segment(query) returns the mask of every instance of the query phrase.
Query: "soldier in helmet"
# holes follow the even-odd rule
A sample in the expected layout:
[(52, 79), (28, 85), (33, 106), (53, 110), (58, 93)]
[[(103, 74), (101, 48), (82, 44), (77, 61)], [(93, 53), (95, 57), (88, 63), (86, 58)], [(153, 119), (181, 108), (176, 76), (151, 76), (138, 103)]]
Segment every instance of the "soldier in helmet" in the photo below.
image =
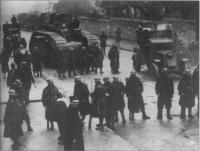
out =
[(96, 130), (102, 130), (104, 128), (103, 123), (103, 122), (105, 115), (105, 107), (104, 94), (104, 90), (102, 84), (100, 80), (100, 78), (95, 78), (95, 87), (94, 91), (91, 95), (92, 100), (92, 104), (94, 107), (94, 111), (97, 115), (99, 118), (99, 124), (95, 125), (97, 126)]
[(114, 74), (118, 74), (119, 73), (118, 68), (119, 70), (119, 54), (118, 47), (116, 45), (112, 45), (111, 49), (109, 50), (108, 57), (110, 61), (111, 72)]
[(115, 76), (114, 75), (112, 84), (114, 91), (114, 99), (115, 115), (115, 121), (118, 122), (118, 111), (120, 111), (122, 119), (123, 124), (127, 123), (126, 122), (124, 114), (125, 103), (124, 100), (125, 88), (124, 84), (120, 81), (119, 82), (119, 78)]
[(84, 120), (86, 115), (90, 114), (90, 110), (89, 95), (89, 91), (87, 85), (81, 81), (81, 77), (77, 76), (74, 81), (75, 82), (74, 89), (73, 99), (75, 99), (79, 100), (79, 107), (80, 113), (82, 120), (83, 122)]
[(171, 103), (174, 92), (174, 86), (173, 81), (167, 74), (167, 69), (165, 68), (163, 68), (161, 75), (157, 81), (156, 82), (155, 88), (156, 92), (157, 96), (158, 94), (158, 99), (157, 106), (158, 110), (157, 119), (162, 120), (162, 112), (164, 105), (167, 111), (167, 117), (170, 121), (172, 118), (170, 114)]
[(3, 33), (5, 38), (8, 34), (8, 30), (10, 26), (8, 23), (8, 22), (7, 20), (5, 24), (4, 23), (2, 27), (3, 29)]
[(104, 93), (103, 98), (105, 101), (105, 114), (106, 126), (109, 128), (114, 129), (114, 117), (115, 113), (114, 106), (114, 90), (110, 81), (108, 77), (104, 77), (103, 80), (104, 81), (103, 86)]
[(150, 117), (146, 115), (144, 104), (143, 98), (142, 95), (143, 89), (143, 85), (139, 78), (136, 76), (136, 72), (131, 72), (131, 74), (129, 78), (126, 83), (126, 94), (128, 98), (128, 104), (129, 114), (129, 118), (130, 120), (134, 120), (134, 113), (138, 113), (140, 110), (142, 113), (142, 117), (144, 120), (149, 119), (150, 119)]
[(183, 76), (180, 81), (178, 85), (178, 91), (180, 96), (179, 103), (180, 107), (181, 105), (181, 112), (180, 117), (181, 119), (185, 119), (186, 118), (186, 114), (185, 111), (187, 107), (188, 109), (188, 118), (192, 119), (195, 117), (192, 114), (192, 108), (195, 104), (195, 99), (194, 99), (195, 97), (194, 84), (193, 84), (191, 75), (189, 71), (185, 71), (183, 74)]

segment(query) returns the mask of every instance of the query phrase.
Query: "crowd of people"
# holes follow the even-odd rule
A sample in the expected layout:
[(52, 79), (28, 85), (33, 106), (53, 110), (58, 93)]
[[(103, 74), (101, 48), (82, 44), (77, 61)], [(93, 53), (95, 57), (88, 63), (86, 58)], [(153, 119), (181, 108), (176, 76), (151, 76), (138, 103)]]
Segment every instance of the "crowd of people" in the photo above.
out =
[[(142, 113), (142, 120), (148, 120), (150, 118), (145, 111), (145, 107), (142, 94), (144, 90), (142, 83), (136, 72), (131, 72), (130, 77), (126, 78), (126, 82), (124, 83), (115, 75), (112, 80), (108, 77), (104, 77), (103, 81), (99, 78), (94, 79), (95, 82), (94, 91), (90, 92), (87, 85), (82, 80), (80, 76), (77, 76), (77, 70), (81, 75), (85, 71), (87, 74), (93, 70), (96, 74), (99, 67), (101, 73), (103, 73), (102, 69), (103, 65), (103, 60), (105, 52), (107, 37), (103, 31), (100, 40), (101, 38), (101, 49), (95, 46), (91, 52), (86, 46), (81, 47), (81, 51), (75, 52), (77, 51), (69, 50), (70, 56), (65, 68), (66, 63), (61, 59), (57, 61), (57, 67), (58, 77), (64, 77), (67, 69), (70, 78), (72, 71), (74, 76), (74, 93), (69, 98), (70, 105), (68, 107), (64, 101), (62, 101), (63, 95), (55, 85), (52, 79), (46, 77), (47, 85), (43, 90), (41, 101), (45, 109), (45, 118), (47, 121), (47, 130), (54, 130), (54, 122), (57, 122), (60, 135), (58, 139), (59, 143), (64, 145), (65, 151), (78, 150), (84, 150), (84, 141), (82, 131), (84, 124), (85, 117), (89, 114), (89, 129), (91, 126), (92, 118), (99, 118), (99, 122), (96, 126), (96, 130), (103, 130), (105, 126), (111, 129), (115, 130), (115, 124), (119, 121), (118, 112), (119, 111), (121, 115), (123, 125), (126, 125), (126, 118), (124, 113), (125, 105), (125, 96), (127, 97), (129, 114), (129, 120), (134, 120), (135, 113)], [(14, 63), (11, 63), (11, 68), (8, 72), (7, 79), (7, 85), (9, 88), (9, 98), (6, 107), (4, 118), (5, 129), (4, 130), (4, 137), (10, 137), (14, 143), (12, 146), (16, 150), (20, 145), (18, 138), (23, 135), (22, 124), (25, 119), (28, 131), (33, 131), (30, 123), (30, 119), (27, 110), (27, 106), (29, 103), (29, 94), (31, 85), (35, 83), (34, 76), (40, 76), (44, 78), (42, 74), (42, 58), (40, 55), (38, 47), (34, 47), (35, 51), (31, 55), (26, 50), (24, 55), (18, 49), (14, 56)], [(181, 109), (180, 116), (181, 120), (186, 118), (186, 109), (188, 109), (188, 118), (193, 119), (192, 109), (195, 105), (195, 98), (199, 98), (199, 66), (197, 66), (192, 75), (188, 70), (184, 72), (177, 88), (180, 96), (179, 103)], [(170, 109), (172, 108), (172, 98), (174, 94), (174, 81), (168, 76), (166, 68), (163, 68), (160, 76), (156, 82), (155, 87), (156, 94), (158, 95), (157, 106), (157, 120), (163, 120), (162, 112), (164, 106), (167, 111), (167, 119), (172, 120)], [(112, 74), (119, 74), (119, 59), (120, 55), (117, 45), (113, 44), (108, 53), (108, 57), (110, 61), (110, 65)], [(9, 56), (7, 59), (6, 67), (8, 68)], [(72, 57), (78, 54), (80, 57)], [(33, 77), (31, 66), (32, 66), (34, 75)], [(199, 107), (198, 109), (197, 117), (199, 113)], [(62, 57), (62, 52), (59, 56)], [(4, 77), (7, 77), (4, 72)]]

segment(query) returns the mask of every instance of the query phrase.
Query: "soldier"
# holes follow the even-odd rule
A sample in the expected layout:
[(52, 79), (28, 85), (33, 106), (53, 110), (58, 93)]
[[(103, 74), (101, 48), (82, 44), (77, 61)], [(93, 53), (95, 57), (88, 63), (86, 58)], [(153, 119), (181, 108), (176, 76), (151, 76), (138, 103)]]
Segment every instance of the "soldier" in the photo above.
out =
[(76, 58), (75, 53), (73, 48), (70, 48), (69, 51), (69, 58), (67, 63), (68, 69), (68, 76), (71, 77), (71, 72), (73, 72), (73, 75), (76, 76), (75, 70), (76, 68)]
[[(57, 101), (57, 99), (62, 97), (61, 93), (58, 90), (55, 86), (52, 80), (51, 79), (47, 79), (47, 85), (48, 83), (47, 87), (44, 88), (42, 95), (42, 103), (45, 108), (45, 117), (47, 121), (47, 130), (54, 130), (54, 126), (53, 121), (54, 121), (58, 120), (56, 118), (55, 112), (56, 110), (55, 105)], [(49, 127), (49, 121), (51, 125), (50, 129)]]
[(195, 96), (194, 87), (192, 80), (191, 73), (190, 75), (189, 71), (185, 71), (183, 74), (183, 76), (178, 85), (178, 91), (180, 96), (179, 103), (180, 107), (181, 105), (181, 112), (180, 117), (181, 119), (185, 119), (186, 118), (185, 111), (187, 107), (188, 109), (188, 118), (192, 119), (195, 117), (192, 114), (192, 108), (195, 104), (195, 98), (194, 100)]
[(5, 24), (4, 23), (2, 29), (3, 27), (3, 33), (5, 38), (8, 34), (8, 30), (10, 26), (8, 23), (8, 22), (7, 20)]
[(8, 54), (4, 48), (1, 54), (1, 58), (2, 70), (2, 74), (3, 78), (6, 78), (6, 74), (8, 71), (8, 64), (9, 58)]
[(150, 117), (146, 115), (143, 99), (142, 95), (143, 89), (143, 85), (139, 78), (136, 76), (136, 72), (131, 72), (130, 78), (127, 81), (125, 89), (126, 89), (126, 94), (128, 98), (128, 104), (129, 114), (129, 118), (130, 120), (134, 120), (134, 113), (138, 113), (140, 110), (142, 113), (142, 117), (144, 120), (149, 119), (150, 119)]
[(105, 114), (106, 126), (109, 128), (114, 129), (114, 113), (115, 115), (114, 106), (114, 99), (113, 101), (114, 95), (114, 90), (112, 86), (111, 82), (110, 82), (108, 77), (104, 77), (103, 80), (104, 81), (103, 86), (104, 93), (103, 98), (105, 101), (105, 110), (106, 110), (105, 112), (106, 116)]
[(100, 37), (100, 46), (103, 53), (105, 56), (105, 52), (106, 46), (107, 36), (103, 30), (102, 33)]
[(78, 113), (78, 108), (79, 106), (77, 102), (73, 101), (71, 101), (69, 106), (66, 112), (65, 119), (66, 117), (64, 136), (64, 151), (74, 151), (72, 150), (80, 151), (84, 151), (84, 147), (83, 130), (83, 126), (82, 122)]
[(14, 144), (12, 146), (13, 149), (17, 149), (20, 145), (18, 138), (23, 135), (22, 127), (21, 126), (23, 122), (22, 121), (22, 115), (21, 108), (19, 102), (19, 96), (16, 92), (15, 90), (9, 90), (9, 98), (8, 102), (6, 106), (4, 118), (4, 125), (5, 123), (4, 132), (4, 137), (10, 137)]
[(95, 78), (95, 87), (94, 91), (91, 95), (92, 100), (92, 104), (94, 108), (94, 112), (96, 113), (99, 118), (99, 124), (97, 124), (97, 126), (96, 130), (103, 130), (104, 126), (103, 127), (103, 122), (105, 115), (105, 107), (104, 94), (104, 90), (100, 80), (100, 78)]
[(199, 64), (195, 69), (193, 73), (192, 78), (194, 84), (195, 98), (197, 95), (198, 102), (198, 106), (196, 115), (199, 117)]
[(118, 68), (119, 70), (119, 54), (118, 47), (116, 45), (112, 45), (111, 49), (109, 50), (108, 57), (110, 61), (111, 72), (114, 74), (118, 74), (119, 73)]
[(30, 118), (27, 111), (25, 99), (22, 91), (22, 84), (20, 80), (18, 79), (17, 79), (10, 85), (10, 89), (12, 89), (16, 91), (16, 92), (19, 96), (19, 101), (22, 113), (22, 119), (25, 120), (27, 126), (27, 130), (32, 132), (33, 130), (30, 123)]
[(120, 81), (119, 82), (119, 78), (114, 76), (113, 78), (113, 82), (112, 85), (114, 89), (114, 99), (115, 103), (114, 101), (115, 113), (115, 121), (118, 122), (118, 111), (120, 111), (122, 119), (123, 124), (127, 123), (126, 122), (124, 114), (125, 103), (124, 100), (125, 88), (124, 84)]
[(17, 72), (16, 67), (15, 69), (15, 64), (13, 63), (11, 63), (11, 68), (8, 72), (7, 81), (7, 85), (9, 88), (11, 84), (16, 80)]
[(29, 94), (32, 82), (34, 85), (35, 83), (35, 81), (32, 74), (30, 66), (26, 63), (28, 62), (21, 62), (21, 63), (18, 69), (17, 70), (17, 78), (20, 79), (20, 80), (22, 83), (23, 94), (26, 102), (28, 105), (29, 101)]
[(173, 81), (167, 74), (167, 69), (165, 68), (163, 68), (161, 75), (157, 81), (155, 87), (156, 93), (158, 96), (158, 100), (157, 105), (158, 111), (157, 118), (158, 120), (162, 120), (162, 112), (164, 105), (167, 111), (167, 118), (170, 120), (172, 120), (172, 118), (170, 114), (171, 103), (174, 92), (174, 85)]
[(35, 78), (35, 76), (39, 77), (40, 76), (41, 78), (42, 74), (42, 57), (40, 52), (39, 51), (38, 47), (34, 47), (32, 52), (31, 55), (31, 60), (33, 67), (33, 73)]
[(119, 44), (122, 38), (121, 36), (121, 32), (122, 32), (120, 27), (119, 26), (116, 30), (116, 44), (119, 48), (120, 44)]
[(18, 48), (16, 52), (14, 55), (14, 61), (17, 66), (18, 69), (20, 64), (23, 60), (23, 55)]
[(103, 74), (102, 68), (103, 66), (103, 62), (104, 56), (103, 58), (103, 53), (99, 48), (98, 46), (95, 46), (93, 50), (94, 52), (93, 58), (94, 56), (93, 60), (94, 58), (93, 62), (94, 60), (95, 74), (97, 74), (97, 71), (99, 67), (100, 69), (100, 73)]
[(90, 114), (90, 110), (89, 95), (89, 91), (87, 85), (82, 82), (80, 77), (76, 76), (78, 77), (75, 77), (75, 81), (73, 82), (75, 82), (74, 89), (73, 98), (79, 100), (79, 108), (78, 106), (82, 120), (83, 122), (84, 120), (86, 115)]

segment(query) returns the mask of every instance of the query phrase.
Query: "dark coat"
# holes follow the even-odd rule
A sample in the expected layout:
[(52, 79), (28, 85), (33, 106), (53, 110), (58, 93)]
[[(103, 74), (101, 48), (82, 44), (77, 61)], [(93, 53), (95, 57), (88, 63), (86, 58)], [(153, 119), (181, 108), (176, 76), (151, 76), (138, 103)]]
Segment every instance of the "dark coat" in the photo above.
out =
[(22, 126), (21, 128), (22, 122), (22, 112), (21, 108), (19, 104), (13, 100), (9, 100), (8, 102), (5, 110), (4, 121), (5, 126), (4, 131), (4, 137), (17, 138), (23, 135)]
[(99, 68), (101, 68), (103, 65), (103, 61), (104, 57), (103, 52), (98, 48), (100, 47), (94, 47), (93, 52), (94, 50), (94, 56), (93, 54), (94, 59), (93, 57), (94, 61), (94, 67)]
[(9, 86), (16, 80), (17, 76), (17, 71), (15, 68), (14, 70), (10, 70), (8, 71), (7, 82), (7, 86)]
[(125, 106), (124, 97), (125, 91), (125, 87), (123, 83), (119, 81), (114, 81), (112, 84), (112, 85), (114, 89), (114, 100), (115, 110), (119, 110), (121, 111), (123, 110)]
[(156, 93), (158, 96), (158, 102), (159, 102), (166, 105), (167, 108), (167, 106), (171, 107), (171, 100), (172, 102), (171, 98), (173, 97), (174, 91), (174, 85), (173, 80), (166, 75), (165, 77), (165, 75), (161, 75), (157, 81), (155, 87)]
[(100, 37), (100, 45), (102, 48), (106, 47), (106, 44), (107, 36), (104, 34), (103, 33)]
[(184, 76), (180, 81), (178, 85), (178, 90), (180, 97), (179, 101), (179, 105), (182, 107), (193, 107), (195, 104), (195, 95), (194, 86), (192, 80), (192, 78), (190, 77), (186, 77)]
[(200, 69), (196, 68), (193, 73), (192, 78), (193, 83), (194, 85), (194, 89), (195, 95), (199, 95), (199, 70)]
[(143, 89), (143, 85), (139, 78), (137, 77), (130, 77), (127, 82), (126, 85), (126, 94), (128, 98), (128, 108), (130, 112), (134, 112), (137, 113), (139, 112), (140, 104), (143, 103), (143, 99), (142, 95)]
[[(84, 151), (84, 143), (82, 127), (83, 127), (82, 122), (79, 116), (78, 111), (77, 109), (70, 106), (67, 110), (65, 118), (66, 118), (65, 126), (64, 141), (64, 151)], [(74, 139), (77, 142), (73, 142)]]
[(76, 83), (74, 87), (74, 96), (73, 94), (74, 98), (75, 98), (79, 100), (79, 107), (78, 107), (80, 111), (81, 115), (86, 115), (90, 113), (90, 109), (89, 96), (89, 91), (87, 85), (81, 82), (77, 83)]
[(93, 116), (105, 115), (106, 114), (105, 107), (106, 103), (105, 105), (104, 94), (104, 90), (102, 84), (97, 84), (99, 85), (95, 85), (95, 87), (94, 91), (91, 95), (92, 103), (92, 111), (91, 111), (93, 114)]
[(108, 57), (110, 61), (110, 65), (112, 70), (115, 71), (117, 71), (119, 68), (119, 52), (117, 46), (112, 46), (110, 50), (109, 49)]
[(48, 87), (44, 88), (42, 96), (42, 103), (45, 108), (45, 118), (50, 121), (56, 121), (56, 109), (55, 105), (57, 101), (57, 99), (62, 97), (61, 93), (58, 90), (55, 86), (46, 86)]

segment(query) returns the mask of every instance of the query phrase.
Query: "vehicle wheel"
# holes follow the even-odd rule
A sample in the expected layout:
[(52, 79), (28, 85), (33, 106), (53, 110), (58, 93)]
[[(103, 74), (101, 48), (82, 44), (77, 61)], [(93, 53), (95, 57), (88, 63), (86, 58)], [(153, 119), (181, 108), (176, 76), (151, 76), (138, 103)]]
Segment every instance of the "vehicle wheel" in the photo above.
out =
[(158, 66), (154, 63), (152, 63), (150, 69), (150, 74), (156, 81), (158, 79), (159, 75), (159, 71)]
[(133, 57), (133, 66), (136, 72), (140, 72), (141, 68), (141, 64), (137, 61), (136, 56), (135, 54)]

